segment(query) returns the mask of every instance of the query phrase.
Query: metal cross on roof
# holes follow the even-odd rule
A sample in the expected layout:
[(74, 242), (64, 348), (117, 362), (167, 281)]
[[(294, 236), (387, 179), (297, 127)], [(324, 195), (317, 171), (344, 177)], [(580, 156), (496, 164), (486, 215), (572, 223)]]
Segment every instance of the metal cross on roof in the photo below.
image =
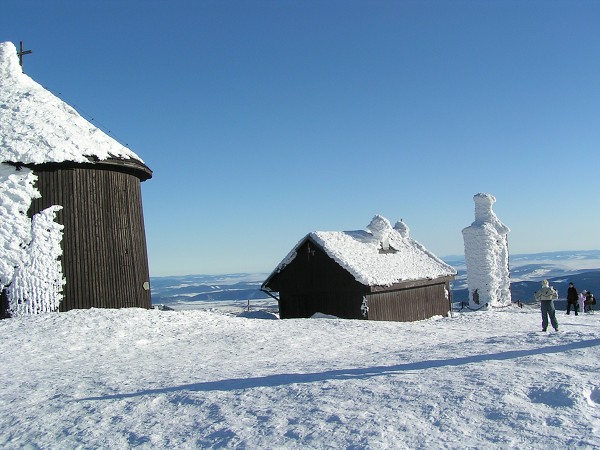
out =
[(23, 66), (23, 55), (30, 54), (32, 53), (32, 50), (23, 50), (23, 41), (20, 41), (20, 48), (18, 52), (17, 53), (19, 57), (19, 63), (22, 68)]

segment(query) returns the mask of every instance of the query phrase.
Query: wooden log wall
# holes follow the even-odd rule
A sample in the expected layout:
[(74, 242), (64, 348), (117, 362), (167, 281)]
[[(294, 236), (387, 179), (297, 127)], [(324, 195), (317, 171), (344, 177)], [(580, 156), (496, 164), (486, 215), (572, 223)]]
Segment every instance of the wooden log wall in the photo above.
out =
[(438, 315), (447, 316), (450, 306), (445, 291), (446, 283), (429, 285), (394, 291), (386, 291), (369, 294), (367, 297), (369, 310), (368, 315), (369, 320), (404, 321), (412, 321), (423, 320)]
[(42, 197), (33, 201), (29, 212), (30, 216), (52, 205), (60, 205), (64, 208), (57, 214), (57, 221), (64, 225), (62, 247), (63, 251), (62, 262), (63, 273), (66, 279), (60, 310), (65, 311), (72, 309), (137, 307), (150, 308), (149, 274), (141, 192), (140, 179), (131, 173), (86, 165), (81, 167), (52, 167), (45, 171), (42, 165), (34, 170), (38, 178), (37, 185)]

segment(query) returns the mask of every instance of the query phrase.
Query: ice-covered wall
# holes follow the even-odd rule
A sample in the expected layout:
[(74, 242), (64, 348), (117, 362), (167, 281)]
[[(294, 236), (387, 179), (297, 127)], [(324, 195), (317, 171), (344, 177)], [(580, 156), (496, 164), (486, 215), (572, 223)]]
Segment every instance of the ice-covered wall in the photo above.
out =
[(12, 282), (15, 270), (26, 258), (26, 247), (31, 239), (31, 221), (26, 214), (33, 198), (39, 198), (39, 193), (34, 187), (36, 177), (31, 170), (24, 168), (19, 171), (13, 166), (0, 163), (0, 291)]
[(479, 193), (474, 196), (475, 208), (475, 221), (469, 226), (462, 230), (464, 240), (468, 287), (469, 291), (469, 303), (472, 308), (480, 308), (486, 306), (503, 306), (511, 303), (510, 288), (508, 240), (509, 228), (500, 221), (492, 210), (492, 206), (496, 201), (495, 197), (489, 194)]
[(65, 282), (60, 261), (63, 226), (54, 221), (56, 213), (62, 207), (53, 206), (42, 211), (31, 219), (26, 215), (32, 200), (40, 196), (34, 185), (36, 178), (32, 171), (26, 168), (18, 168), (0, 162), (0, 291), (6, 288), (9, 301), (9, 311), (12, 316), (52, 311), (56, 311), (62, 298), (61, 290)]
[(8, 290), (9, 304), (11, 316), (26, 315), (57, 311), (63, 297), (62, 290), (65, 280), (63, 276), (60, 258), (62, 252), (61, 245), (63, 225), (54, 221), (57, 212), (63, 207), (59, 206), (51, 206), (32, 217), (31, 230), (31, 241), (26, 248), (26, 257), (24, 263), (17, 267), (13, 282)]

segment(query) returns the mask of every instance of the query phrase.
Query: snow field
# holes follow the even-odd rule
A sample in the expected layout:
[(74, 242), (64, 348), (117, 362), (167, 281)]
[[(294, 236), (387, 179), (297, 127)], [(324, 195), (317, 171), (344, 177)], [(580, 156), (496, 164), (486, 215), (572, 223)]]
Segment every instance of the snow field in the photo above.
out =
[(598, 370), (600, 315), (567, 316), (558, 312), (562, 333), (540, 333), (540, 312), (535, 308), (513, 309), (455, 314), (455, 318), (439, 318), (413, 323), (374, 322), (332, 319), (266, 320), (242, 318), (204, 311), (88, 310), (26, 317), (0, 321), (0, 335), (3, 339), (1, 375), (5, 385), (0, 394), (0, 448), (392, 448), (592, 448), (600, 446), (600, 380)]

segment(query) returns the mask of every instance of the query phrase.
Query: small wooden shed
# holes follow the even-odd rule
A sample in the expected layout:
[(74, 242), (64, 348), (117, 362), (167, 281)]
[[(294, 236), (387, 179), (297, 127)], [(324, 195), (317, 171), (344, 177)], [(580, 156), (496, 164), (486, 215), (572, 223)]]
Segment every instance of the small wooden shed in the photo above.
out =
[[(61, 265), (65, 281), (60, 311), (87, 308), (151, 307), (149, 272), (140, 183), (152, 177), (152, 172), (136, 154), (93, 125), (70, 106), (23, 73), (13, 43), (0, 43), (0, 132), (0, 164), (13, 167), (16, 173), (30, 170), (38, 178), (34, 186), (42, 196), (24, 207), (30, 218), (54, 204), (63, 207), (56, 215), (56, 221), (63, 226)], [(11, 302), (4, 292), (4, 302)]]
[(262, 284), (262, 289), (278, 300), (280, 318), (309, 318), (318, 312), (343, 318), (394, 321), (412, 321), (426, 319), (437, 315), (446, 316), (450, 310), (450, 284), (457, 272), (410, 237), (406, 225), (400, 221), (392, 228), (391, 223), (381, 216), (376, 216), (366, 230), (339, 232), (311, 232), (300, 241)]

